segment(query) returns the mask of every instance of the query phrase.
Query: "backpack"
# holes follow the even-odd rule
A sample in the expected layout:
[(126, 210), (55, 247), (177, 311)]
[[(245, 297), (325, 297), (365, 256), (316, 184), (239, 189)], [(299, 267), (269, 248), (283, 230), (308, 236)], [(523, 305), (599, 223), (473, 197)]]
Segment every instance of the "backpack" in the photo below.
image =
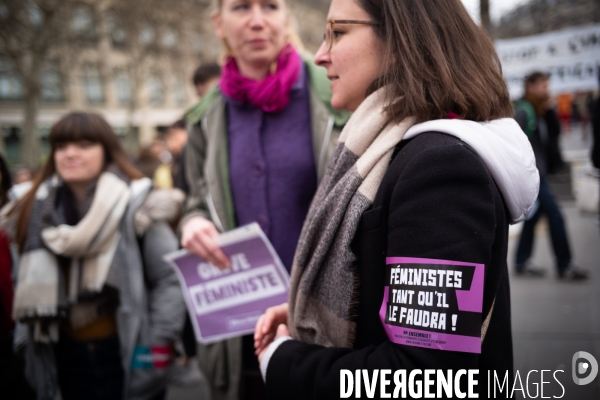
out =
[(521, 111), (525, 112), (526, 117), (527, 121), (524, 131), (528, 138), (531, 140), (533, 134), (537, 128), (537, 118), (535, 110), (532, 104), (526, 100), (518, 100), (513, 103), (515, 112)]

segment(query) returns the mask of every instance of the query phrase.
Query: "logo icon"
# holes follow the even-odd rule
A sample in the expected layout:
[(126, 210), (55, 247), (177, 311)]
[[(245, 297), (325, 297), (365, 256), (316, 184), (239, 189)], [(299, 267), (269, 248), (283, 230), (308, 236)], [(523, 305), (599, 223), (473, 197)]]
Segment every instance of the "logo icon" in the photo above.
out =
[[(596, 377), (598, 373), (598, 363), (596, 359), (589, 353), (584, 351), (580, 351), (575, 353), (572, 359), (572, 376), (575, 384), (580, 385), (586, 385), (592, 382)], [(589, 375), (584, 378), (579, 378), (578, 375), (583, 375), (589, 372)]]

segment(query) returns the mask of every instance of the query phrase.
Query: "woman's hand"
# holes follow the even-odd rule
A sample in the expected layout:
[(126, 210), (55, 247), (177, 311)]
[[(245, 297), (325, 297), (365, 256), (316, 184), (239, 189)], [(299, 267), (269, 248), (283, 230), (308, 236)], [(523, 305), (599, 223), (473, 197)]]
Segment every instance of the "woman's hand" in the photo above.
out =
[[(280, 337), (290, 336), (290, 334), (289, 330), (285, 324), (279, 324), (276, 331), (276, 334), (273, 340), (274, 340)], [(264, 355), (272, 342), (271, 340), (261, 351), (257, 353), (259, 365), (261, 363), (264, 356)]]
[(221, 269), (230, 268), (231, 262), (214, 240), (219, 234), (213, 223), (205, 218), (199, 216), (192, 218), (185, 223), (182, 228), (182, 234), (181, 243), (182, 247), (215, 265)]
[[(276, 333), (278, 333), (278, 326), (287, 323), (288, 313), (288, 303), (284, 303), (280, 305), (268, 308), (262, 316), (259, 319), (255, 327), (254, 340), (255, 354), (259, 355), (259, 359), (262, 358), (260, 355), (276, 337)], [(286, 325), (287, 336), (289, 332)]]

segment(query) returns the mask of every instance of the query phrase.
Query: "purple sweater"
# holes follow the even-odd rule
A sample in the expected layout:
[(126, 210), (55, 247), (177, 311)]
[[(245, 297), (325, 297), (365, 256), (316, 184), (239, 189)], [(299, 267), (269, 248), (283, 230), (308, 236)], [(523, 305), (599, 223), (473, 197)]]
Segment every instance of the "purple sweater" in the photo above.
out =
[(286, 268), (290, 272), (297, 243), (304, 220), (317, 186), (317, 176), (313, 152), (309, 100), (309, 88), (305, 69), (302, 68), (298, 81), (292, 86), (290, 102), (285, 109), (279, 112), (267, 113), (258, 108), (247, 103), (242, 103), (227, 97), (230, 179), (237, 224), (243, 225), (253, 222), (258, 222), (272, 243)]

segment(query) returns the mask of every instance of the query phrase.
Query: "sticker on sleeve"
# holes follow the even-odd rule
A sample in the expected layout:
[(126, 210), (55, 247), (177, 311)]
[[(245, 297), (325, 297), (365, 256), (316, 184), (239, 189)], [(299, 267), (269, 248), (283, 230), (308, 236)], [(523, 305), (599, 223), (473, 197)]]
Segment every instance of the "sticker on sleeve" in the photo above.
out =
[(399, 257), (387, 257), (386, 262), (386, 284), (380, 314), (381, 321), (388, 337), (394, 343), (411, 346), (441, 350), (474, 353), (481, 353), (481, 335), (484, 279), (484, 265), (456, 261)]

